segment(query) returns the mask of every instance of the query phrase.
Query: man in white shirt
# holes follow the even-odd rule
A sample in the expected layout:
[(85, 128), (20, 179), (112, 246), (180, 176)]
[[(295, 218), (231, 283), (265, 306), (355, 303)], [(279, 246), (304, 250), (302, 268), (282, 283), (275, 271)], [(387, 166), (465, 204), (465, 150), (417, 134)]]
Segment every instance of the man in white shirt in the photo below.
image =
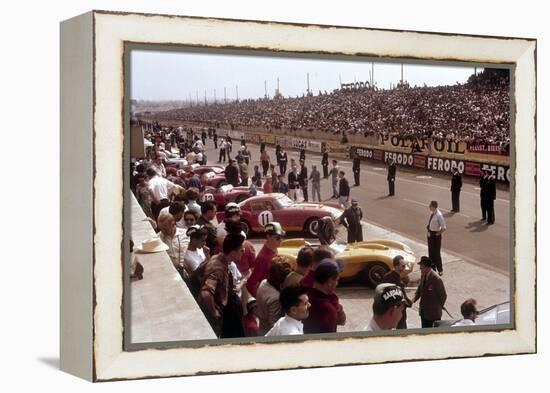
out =
[(459, 321), (452, 325), (452, 327), (475, 326), (475, 321), (478, 314), (477, 307), (477, 303), (475, 299), (470, 298), (463, 302), (461, 306), (461, 312), (463, 319)]
[(300, 335), (303, 334), (303, 325), (302, 321), (306, 319), (309, 315), (309, 309), (311, 305), (307, 295), (307, 288), (300, 286), (290, 286), (281, 290), (279, 300), (282, 308), (285, 315), (278, 320), (271, 329), (267, 332), (266, 336)]
[(406, 300), (401, 288), (396, 285), (388, 283), (378, 284), (375, 290), (373, 305), (373, 316), (364, 330), (367, 331), (373, 331), (392, 330), (396, 328), (400, 320), (401, 320), (403, 311), (406, 306)]
[(189, 243), (189, 239), (183, 229), (177, 228), (174, 217), (170, 214), (164, 214), (159, 216), (158, 221), (158, 226), (160, 230), (159, 237), (168, 247), (167, 252), (174, 266), (183, 278), (187, 278), (184, 268), (184, 256), (187, 250)]
[(427, 240), (429, 257), (437, 270), (440, 276), (443, 274), (443, 269), (441, 255), (441, 250), (442, 234), (446, 229), (446, 224), (443, 216), (438, 207), (438, 201), (430, 201), (429, 208), (431, 213), (427, 227)]
[(161, 209), (170, 205), (169, 197), (171, 193), (178, 189), (179, 186), (160, 176), (156, 173), (154, 169), (149, 168), (147, 171), (147, 175), (149, 178), (148, 187), (151, 200), (151, 209), (155, 220), (157, 220)]

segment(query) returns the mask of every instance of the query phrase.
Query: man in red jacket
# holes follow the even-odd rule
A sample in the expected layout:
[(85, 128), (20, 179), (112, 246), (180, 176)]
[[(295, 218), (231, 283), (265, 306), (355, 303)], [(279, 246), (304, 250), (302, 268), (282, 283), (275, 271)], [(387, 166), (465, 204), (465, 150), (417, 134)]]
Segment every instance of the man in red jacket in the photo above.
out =
[(277, 255), (277, 250), (285, 236), (285, 232), (279, 222), (271, 222), (265, 226), (264, 230), (266, 235), (266, 239), (264, 245), (257, 256), (252, 267), (252, 272), (246, 286), (250, 294), (255, 297), (258, 285), (262, 280), (267, 279), (271, 262), (274, 256)]
[(421, 273), (421, 279), (414, 298), (413, 303), (420, 299), (419, 312), (421, 319), (422, 328), (432, 328), (434, 322), (441, 319), (442, 313), (447, 297), (445, 287), (441, 278), (433, 271), (433, 264), (429, 257), (422, 256), (419, 265)]
[(345, 324), (345, 314), (343, 308), (339, 303), (335, 292), (338, 282), (338, 278), (341, 267), (337, 262), (331, 259), (325, 259), (317, 267), (314, 274), (314, 282), (313, 287), (308, 290), (307, 294), (311, 305), (308, 318), (304, 322), (304, 334), (321, 333), (334, 333), (337, 329), (337, 325), (341, 325)]

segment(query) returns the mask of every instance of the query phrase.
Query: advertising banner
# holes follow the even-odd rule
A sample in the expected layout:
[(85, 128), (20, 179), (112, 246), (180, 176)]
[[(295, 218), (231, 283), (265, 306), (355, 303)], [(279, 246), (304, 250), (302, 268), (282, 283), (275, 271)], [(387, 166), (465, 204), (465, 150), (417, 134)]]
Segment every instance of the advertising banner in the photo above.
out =
[(482, 169), (491, 171), (495, 176), (498, 182), (509, 183), (510, 179), (510, 167), (507, 165), (499, 165), (437, 156), (429, 156), (418, 154), (401, 153), (393, 151), (374, 149), (356, 146), (350, 147), (350, 155), (352, 158), (355, 154), (362, 160), (369, 160), (386, 162), (390, 157), (394, 159), (397, 165), (407, 167), (412, 167), (425, 170), (446, 173), (450, 173), (454, 167), (460, 172), (468, 176), (479, 177)]

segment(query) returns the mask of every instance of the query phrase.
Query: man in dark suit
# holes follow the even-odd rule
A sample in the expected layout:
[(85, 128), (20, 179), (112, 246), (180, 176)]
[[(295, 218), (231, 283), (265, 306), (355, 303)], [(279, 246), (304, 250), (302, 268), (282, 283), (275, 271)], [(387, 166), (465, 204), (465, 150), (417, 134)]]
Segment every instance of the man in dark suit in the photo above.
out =
[(488, 173), (486, 170), (482, 170), (479, 183), (480, 191), (480, 204), (482, 215), (481, 221), (482, 220), (486, 220), (487, 218), (487, 185)]
[(328, 168), (329, 164), (328, 153), (326, 149), (326, 147), (323, 151), (321, 165), (322, 163), (323, 171), (323, 177), (324, 179), (328, 178)]
[(352, 165), (352, 170), (354, 174), (354, 186), (356, 187), (360, 185), (360, 159), (357, 153), (355, 153), (353, 158)]
[(363, 241), (362, 225), (361, 222), (363, 215), (361, 208), (359, 206), (357, 198), (352, 198), (352, 206), (346, 209), (340, 217), (338, 221), (346, 228), (348, 232), (348, 236), (347, 240), (349, 244), (357, 242)]
[(293, 167), (291, 172), (288, 175), (288, 182), (289, 192), (288, 196), (295, 202), (297, 198), (296, 194), (298, 189), (299, 190), (300, 189), (299, 176), (298, 172), (296, 167)]
[(452, 172), (451, 186), (452, 202), (452, 212), (460, 212), (460, 194), (462, 186), (462, 180), (461, 176), (456, 167), (453, 167)]
[(494, 224), (495, 220), (494, 202), (496, 198), (496, 180), (494, 174), (490, 173), (487, 179), (486, 186), (486, 198), (487, 220), (487, 225), (490, 225)]
[(387, 178), (389, 190), (389, 192), (388, 196), (394, 196), (395, 194), (395, 184), (396, 170), (396, 166), (394, 160), (390, 157), (388, 160), (388, 167)]
[(423, 256), (418, 264), (420, 268), (421, 274), (420, 284), (413, 299), (413, 303), (420, 299), (419, 312), (422, 328), (429, 328), (433, 327), (434, 322), (441, 319), (445, 303), (447, 298), (447, 294), (442, 279), (434, 272), (430, 258)]
[(300, 167), (301, 165), (300, 171), (298, 177), (299, 184), (301, 189), (302, 189), (304, 200), (306, 202), (308, 202), (308, 171), (304, 160), (300, 160)]
[(239, 186), (239, 172), (238, 168), (234, 159), (230, 159), (228, 164), (225, 169), (225, 177), (227, 182), (235, 187)]
[(345, 172), (343, 171), (339, 171), (339, 186), (338, 184), (339, 189), (338, 196), (340, 204), (344, 206), (346, 209), (349, 207), (350, 199), (350, 190), (349, 183), (345, 177)]

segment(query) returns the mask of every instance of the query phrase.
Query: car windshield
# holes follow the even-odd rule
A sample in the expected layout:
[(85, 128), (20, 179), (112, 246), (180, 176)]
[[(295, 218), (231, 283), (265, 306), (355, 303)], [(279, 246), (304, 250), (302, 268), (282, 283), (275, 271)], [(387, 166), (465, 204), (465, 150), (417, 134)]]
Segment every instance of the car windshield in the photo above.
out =
[(280, 208), (284, 208), (289, 207), (295, 203), (287, 196), (285, 195), (280, 196), (282, 197), (277, 198), (277, 204), (278, 204)]

